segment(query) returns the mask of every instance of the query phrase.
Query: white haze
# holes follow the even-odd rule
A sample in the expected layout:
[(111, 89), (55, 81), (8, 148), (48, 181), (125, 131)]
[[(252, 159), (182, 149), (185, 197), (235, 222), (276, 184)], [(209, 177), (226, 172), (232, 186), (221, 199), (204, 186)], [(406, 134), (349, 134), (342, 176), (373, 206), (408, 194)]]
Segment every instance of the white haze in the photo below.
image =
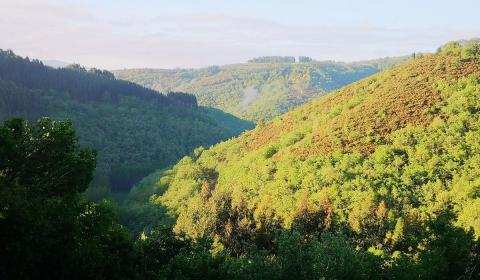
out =
[(245, 107), (249, 105), (259, 96), (259, 92), (256, 88), (252, 87), (247, 87), (246, 89), (245, 87), (244, 93), (242, 99), (242, 105)]

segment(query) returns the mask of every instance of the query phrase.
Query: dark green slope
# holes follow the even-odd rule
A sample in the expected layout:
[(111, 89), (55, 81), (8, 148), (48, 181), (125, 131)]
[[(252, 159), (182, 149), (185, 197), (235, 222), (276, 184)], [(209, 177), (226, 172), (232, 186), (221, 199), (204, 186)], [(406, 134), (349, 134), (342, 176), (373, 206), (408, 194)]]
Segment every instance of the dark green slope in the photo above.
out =
[(11, 51), (0, 51), (0, 121), (15, 116), (33, 120), (45, 116), (60, 120), (67, 119), (72, 120), (82, 144), (97, 149), (99, 153), (95, 185), (105, 187), (111, 185), (118, 190), (127, 189), (134, 183), (157, 167), (169, 165), (199, 146), (208, 146), (236, 135), (247, 129), (252, 128), (252, 124), (215, 109), (199, 107), (194, 96), (181, 93), (171, 93), (164, 95), (129, 82), (116, 80), (110, 72), (93, 69), (88, 71), (77, 65), (61, 69), (55, 69), (45, 66), (37, 60), (31, 61), (17, 56)]

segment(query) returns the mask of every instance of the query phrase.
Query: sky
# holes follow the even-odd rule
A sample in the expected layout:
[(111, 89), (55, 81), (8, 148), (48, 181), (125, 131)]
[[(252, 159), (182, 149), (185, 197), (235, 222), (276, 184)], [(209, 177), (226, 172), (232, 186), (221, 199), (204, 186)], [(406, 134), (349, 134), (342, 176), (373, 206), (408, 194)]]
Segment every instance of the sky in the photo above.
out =
[(0, 0), (0, 49), (10, 49), (20, 55), (44, 60), (52, 59), (106, 69), (141, 68), (179, 68), (242, 63), (253, 57), (274, 55), (309, 56), (319, 60), (356, 61), (389, 56), (406, 55), (415, 52), (431, 52), (447, 41), (480, 37), (479, 0), (308, 0), (134, 0)]

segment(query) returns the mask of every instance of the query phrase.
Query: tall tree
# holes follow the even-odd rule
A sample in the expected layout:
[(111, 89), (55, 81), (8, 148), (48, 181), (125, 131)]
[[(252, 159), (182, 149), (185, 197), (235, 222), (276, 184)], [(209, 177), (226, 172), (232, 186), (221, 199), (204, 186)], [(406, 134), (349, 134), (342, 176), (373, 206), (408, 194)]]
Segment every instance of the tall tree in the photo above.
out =
[(0, 247), (2, 251), (0, 255), (0, 279), (58, 279), (89, 278), (126, 277), (133, 274), (126, 265), (132, 258), (132, 242), (122, 227), (115, 223), (110, 207), (106, 203), (96, 204), (86, 202), (80, 194), (86, 189), (93, 176), (96, 152), (80, 148), (70, 122), (57, 122), (44, 118), (31, 126), (21, 119), (10, 120), (0, 127)]

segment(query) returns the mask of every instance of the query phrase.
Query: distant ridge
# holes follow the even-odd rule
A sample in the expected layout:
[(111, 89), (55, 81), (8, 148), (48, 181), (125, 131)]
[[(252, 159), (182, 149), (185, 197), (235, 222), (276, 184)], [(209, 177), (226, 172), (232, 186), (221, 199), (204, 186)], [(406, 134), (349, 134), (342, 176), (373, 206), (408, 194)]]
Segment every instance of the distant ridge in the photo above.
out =
[(351, 63), (347, 63), (331, 61), (315, 61), (308, 57), (300, 57), (297, 64), (295, 57), (272, 56), (274, 57), (261, 57), (253, 59), (248, 63), (220, 66), (212, 66), (199, 69), (177, 69), (173, 70), (155, 69), (128, 69), (113, 71), (117, 78), (128, 80), (159, 91), (175, 90), (194, 94), (201, 105), (218, 108), (239, 117), (259, 123), (271, 119), (305, 103), (318, 96), (324, 95), (331, 91), (358, 80), (374, 74), (382, 70), (408, 61), (412, 56), (394, 57)]

